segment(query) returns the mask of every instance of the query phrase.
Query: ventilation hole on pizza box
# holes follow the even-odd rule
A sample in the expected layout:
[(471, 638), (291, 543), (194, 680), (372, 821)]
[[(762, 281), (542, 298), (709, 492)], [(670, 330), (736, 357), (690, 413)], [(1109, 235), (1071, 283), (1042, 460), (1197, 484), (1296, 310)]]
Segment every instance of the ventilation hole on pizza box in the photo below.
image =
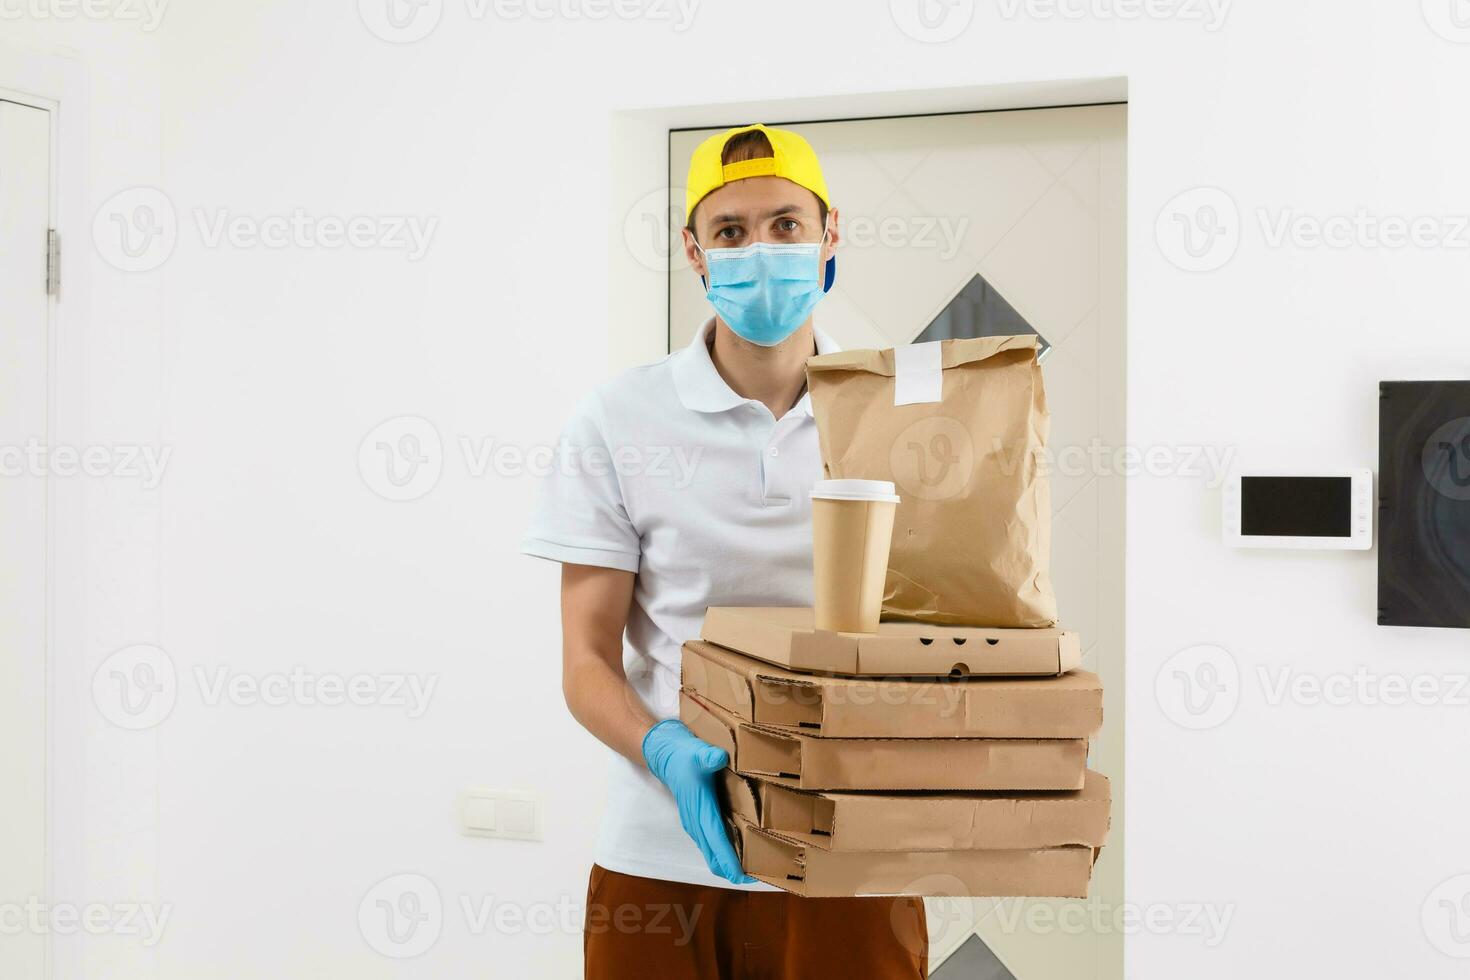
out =
[(993, 646), (996, 645), (1001, 641), (997, 638), (987, 638), (986, 643)]
[(950, 670), (949, 677), (963, 677), (969, 675), (969, 669), (966, 663), (956, 663)]
[(955, 645), (964, 645), (966, 642), (966, 638), (962, 637), (953, 637), (952, 640)]
[(933, 638), (925, 637), (920, 637), (920, 643), (923, 645), (931, 645), (933, 642)]

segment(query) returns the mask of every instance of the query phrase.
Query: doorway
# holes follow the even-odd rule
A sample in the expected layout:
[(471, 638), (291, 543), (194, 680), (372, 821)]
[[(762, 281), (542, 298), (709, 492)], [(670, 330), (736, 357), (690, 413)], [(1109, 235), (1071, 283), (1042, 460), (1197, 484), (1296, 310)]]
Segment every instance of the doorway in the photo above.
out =
[[(1125, 104), (1104, 104), (798, 123), (769, 122), (801, 133), (816, 149), (845, 234), (834, 288), (817, 309), (817, 324), (845, 348), (882, 348), (941, 338), (1017, 333), (1039, 333), (1052, 422), (1053, 574), (1064, 627), (1080, 632), (1086, 652), (1082, 666), (1101, 675), (1105, 688), (1105, 724), (1092, 745), (1088, 765), (1111, 778), (1113, 798), (1112, 833), (1097, 865), (1086, 915), (1061, 910), (1078, 902), (1040, 900), (930, 899), (933, 976), (1028, 980), (1122, 977), (1122, 936), (1090, 925), (1110, 922), (1122, 903), (1124, 767), (1124, 485), (1115, 471), (1078, 462), (1098, 458), (1097, 448), (1125, 445)], [(670, 350), (686, 345), (707, 314), (708, 304), (680, 249), (671, 247), (668, 288)], [(686, 164), (697, 142), (726, 127), (672, 130), (669, 135), (669, 241), (677, 244)]]
[[(47, 450), (49, 434), (50, 335), (55, 285), (49, 274), (52, 266), (52, 114), (49, 109), (0, 98), (0, 542), (0, 744), (0, 881), (6, 885), (0, 901), (19, 905), (47, 896), (47, 806), (49, 483), (43, 459), (32, 447)], [(48, 964), (45, 933), (32, 931), (7, 936), (0, 946), (0, 976), (42, 977)]]

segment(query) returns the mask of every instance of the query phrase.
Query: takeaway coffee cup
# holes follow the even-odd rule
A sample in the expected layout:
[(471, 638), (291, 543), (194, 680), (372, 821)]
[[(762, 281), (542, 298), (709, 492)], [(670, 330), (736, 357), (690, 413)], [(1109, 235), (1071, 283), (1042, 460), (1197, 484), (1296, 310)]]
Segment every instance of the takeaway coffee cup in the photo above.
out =
[(899, 500), (892, 482), (852, 479), (818, 481), (811, 492), (814, 539), (815, 626), (819, 629), (848, 632), (877, 632), (880, 615), (895, 514)]

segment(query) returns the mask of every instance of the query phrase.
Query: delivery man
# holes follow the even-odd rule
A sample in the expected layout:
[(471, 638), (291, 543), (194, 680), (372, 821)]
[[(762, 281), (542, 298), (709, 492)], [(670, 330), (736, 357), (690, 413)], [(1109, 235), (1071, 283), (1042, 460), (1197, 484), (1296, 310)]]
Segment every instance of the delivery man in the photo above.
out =
[(806, 358), (837, 349), (812, 323), (812, 311), (833, 283), (840, 227), (815, 152), (801, 136), (756, 124), (727, 131), (700, 143), (689, 164), (683, 245), (714, 309), (686, 349), (606, 382), (581, 403), (563, 435), (545, 497), (522, 546), (526, 553), (562, 563), (563, 689), (572, 716), (613, 751), (609, 795), (590, 878), (584, 945), (587, 978), (918, 978), (927, 975), (927, 937), (922, 900), (869, 898), (803, 899), (746, 877), (722, 821), (714, 781), (728, 754), (696, 737), (677, 719), (681, 644), (697, 637), (706, 607), (812, 604), (810, 488), (822, 470), (804, 371)]

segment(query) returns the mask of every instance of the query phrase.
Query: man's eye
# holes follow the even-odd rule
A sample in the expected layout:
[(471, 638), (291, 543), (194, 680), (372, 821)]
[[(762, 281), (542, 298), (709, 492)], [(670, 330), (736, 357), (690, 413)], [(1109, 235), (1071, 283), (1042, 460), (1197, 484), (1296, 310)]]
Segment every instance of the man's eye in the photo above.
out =
[(777, 227), (781, 231), (787, 233), (796, 232), (799, 228), (799, 222), (794, 219), (789, 218), (779, 219)]
[(739, 229), (735, 226), (725, 226), (717, 231), (715, 237), (724, 240), (732, 240), (739, 237)]

